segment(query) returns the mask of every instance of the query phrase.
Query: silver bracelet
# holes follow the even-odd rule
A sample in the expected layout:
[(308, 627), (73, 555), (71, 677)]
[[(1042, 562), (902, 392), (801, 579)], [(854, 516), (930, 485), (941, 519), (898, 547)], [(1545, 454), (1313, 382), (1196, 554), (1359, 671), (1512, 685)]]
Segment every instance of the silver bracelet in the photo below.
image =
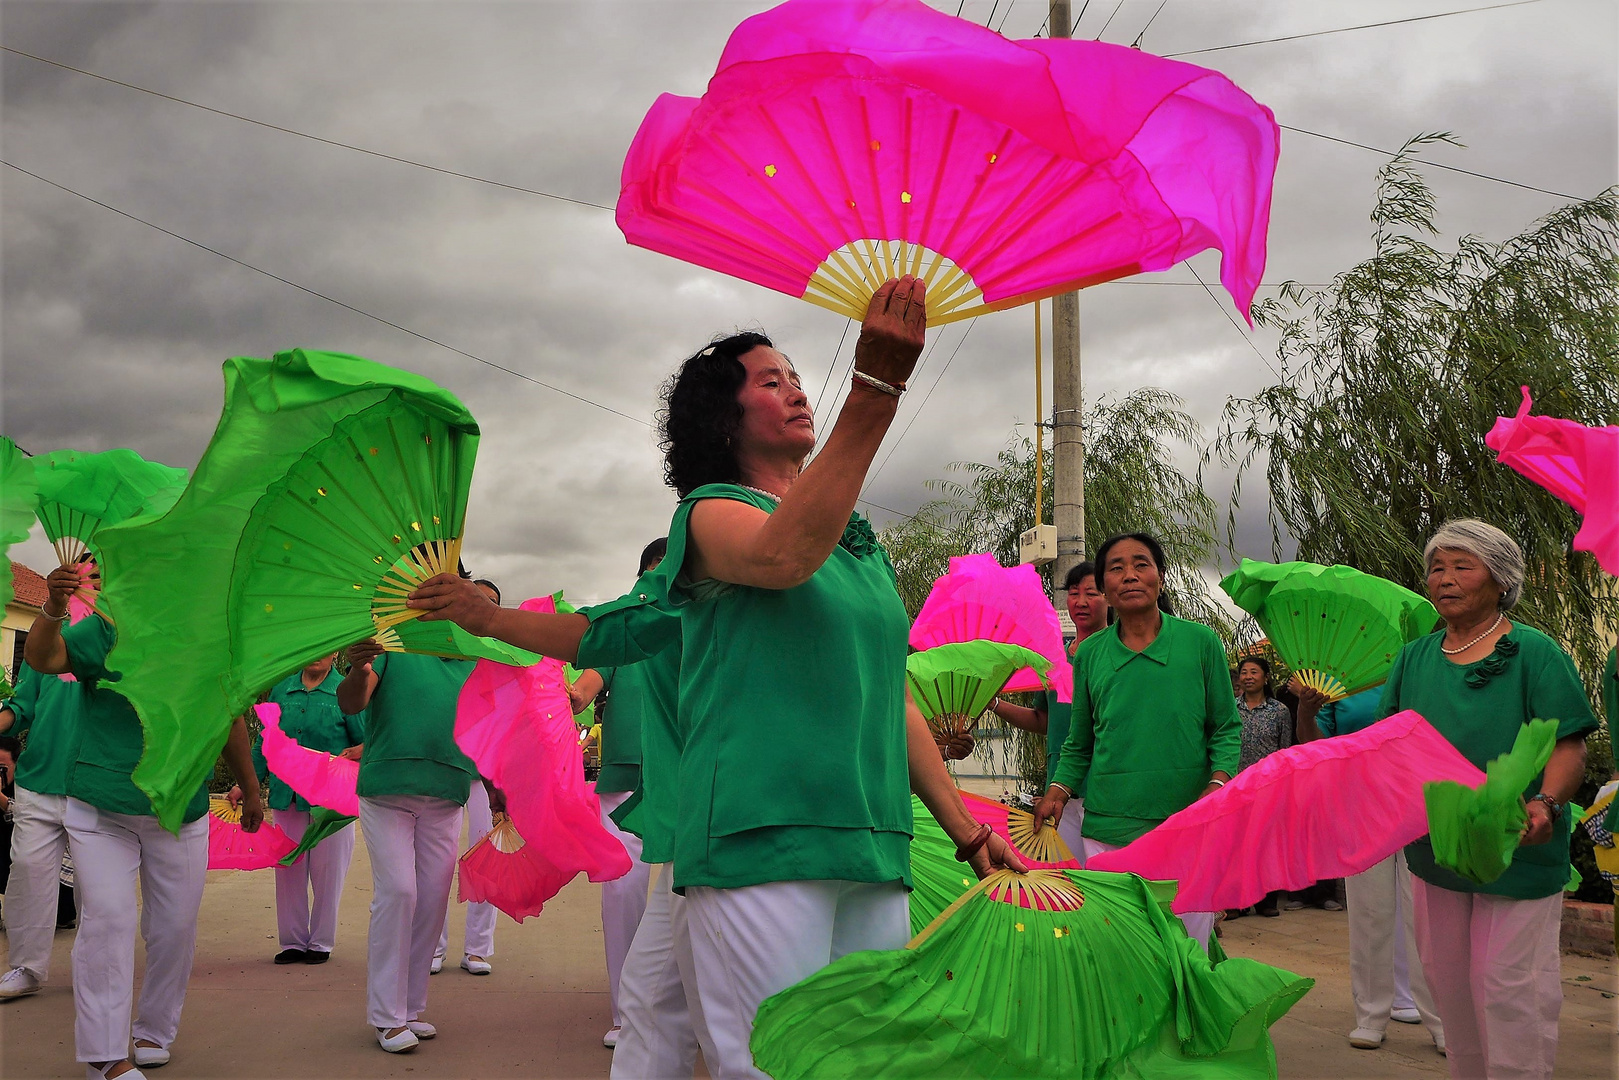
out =
[(1064, 785), (1063, 785), (1052, 780), (1050, 786), (1055, 787), (1063, 791), (1065, 795), (1070, 799), (1072, 798), (1072, 791)]
[(69, 619), (71, 612), (71, 608), (60, 616), (52, 614), (42, 606), (40, 610), (43, 616), (59, 622), (64, 622)]
[(881, 392), (897, 398), (901, 396), (907, 388), (905, 383), (891, 384), (858, 370), (853, 370), (852, 375), (855, 380)]
[(1212, 778), (1211, 776), (1210, 784), (1214, 784), (1222, 787), (1226, 785), (1227, 781), (1217, 778)]

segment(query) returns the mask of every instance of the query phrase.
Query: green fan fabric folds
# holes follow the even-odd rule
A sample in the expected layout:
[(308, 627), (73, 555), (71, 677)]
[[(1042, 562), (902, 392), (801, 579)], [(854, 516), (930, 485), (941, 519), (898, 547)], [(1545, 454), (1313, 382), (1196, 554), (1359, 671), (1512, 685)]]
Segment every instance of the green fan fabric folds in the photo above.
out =
[(389, 628), (378, 635), (379, 642), (397, 642), (399, 651), (472, 661), (483, 659), (518, 667), (527, 667), (539, 662), (542, 656), (491, 638), (477, 636), (446, 620), (425, 621), (414, 619)]
[(295, 349), (269, 359), (235, 358), (224, 363), (225, 405), (216, 431), (184, 492), (169, 513), (104, 527), (99, 536), (106, 586), (102, 601), (116, 620), (119, 638), (108, 659), (143, 723), (146, 749), (133, 777), (166, 828), (178, 829), (187, 800), (210, 772), (232, 723), (264, 689), (312, 660), (374, 635), (373, 605), (400, 604), (400, 570), (429, 551), (444, 554), (460, 538), (478, 437), (476, 421), (456, 398), (424, 378), (358, 357)]
[(1084, 896), (1083, 906), (1071, 912), (1027, 909), (979, 894), (942, 919), (925, 939), (902, 950), (861, 952), (846, 956), (760, 1005), (751, 1044), (756, 1064), (777, 1080), (862, 1077), (904, 1078), (1179, 1078), (1203, 1080), (1276, 1077), (1276, 1063), (1268, 1029), (1314, 982), (1248, 959), (1231, 959), (1214, 966), (1146, 882), (1133, 875), (1066, 871)]
[(1236, 605), (1253, 616), (1288, 667), (1298, 672), (1318, 672), (1339, 696), (1350, 696), (1386, 681), (1396, 655), (1405, 644), (1431, 632), (1440, 618), (1428, 600), (1397, 584), (1343, 565), (1325, 566), (1308, 562), (1268, 563), (1243, 559), (1239, 568), (1219, 583)]
[(47, 536), (57, 547), (58, 555), (64, 562), (77, 560), (86, 550), (100, 558), (97, 536), (101, 529), (144, 515), (157, 516), (170, 509), (183, 491), (186, 481), (186, 470), (146, 460), (133, 450), (120, 448), (97, 453), (60, 449), (36, 458), (37, 514)]
[(1522, 799), (1546, 767), (1556, 743), (1557, 721), (1536, 719), (1519, 729), (1511, 751), (1487, 763), (1485, 784), (1474, 790), (1450, 781), (1424, 784), (1424, 794), (1430, 831), (1429, 838), (1438, 864), (1479, 885), (1487, 885), (1505, 873), (1519, 844), (1519, 835), (1528, 820)]
[(976, 882), (971, 868), (955, 859), (956, 846), (919, 798), (912, 794), (913, 837), (910, 854), (913, 888), (909, 896), (910, 922), (913, 936), (919, 933), (971, 887)]
[[(27, 539), (35, 517), (36, 478), (34, 465), (9, 438), (0, 437), (0, 556), (4, 556), (11, 546)], [(7, 558), (0, 570), (0, 611), (14, 596), (10, 562)]]
[(987, 639), (941, 645), (911, 654), (907, 659), (907, 679), (913, 698), (924, 717), (931, 722), (942, 716), (975, 718), (981, 715), (1011, 676), (1025, 667), (1031, 667), (1043, 678), (1050, 669), (1050, 660), (1026, 648)]
[(310, 812), (310, 821), (297, 846), (279, 861), (280, 866), (291, 867), (297, 860), (323, 840), (356, 821), (356, 817), (344, 815), (325, 807), (312, 806)]

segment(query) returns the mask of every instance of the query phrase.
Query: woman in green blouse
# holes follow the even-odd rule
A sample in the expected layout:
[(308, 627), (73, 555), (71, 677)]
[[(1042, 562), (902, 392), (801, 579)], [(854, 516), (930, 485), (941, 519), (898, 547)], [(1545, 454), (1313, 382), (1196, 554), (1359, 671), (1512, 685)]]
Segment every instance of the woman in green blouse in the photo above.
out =
[[(1111, 627), (1086, 639), (1074, 656), (1074, 690), (1069, 730), (1051, 786), (1035, 808), (1036, 827), (1049, 818), (1058, 821), (1073, 792), (1086, 791), (1082, 833), (1086, 859), (1129, 843), (1178, 811), (1222, 786), (1238, 768), (1241, 727), (1223, 645), (1210, 628), (1166, 614), (1159, 606), (1165, 558), (1159, 542), (1144, 534), (1126, 534), (1105, 540), (1096, 558), (1098, 583), (1119, 618)], [(1190, 913), (1182, 917), (1189, 934), (1207, 946), (1214, 913)]]
[[(925, 285), (909, 276), (882, 285), (873, 297), (856, 346), (852, 388), (833, 429), (812, 464), (803, 464), (817, 443), (812, 411), (792, 364), (761, 334), (737, 333), (689, 357), (668, 387), (662, 429), (667, 479), (683, 497), (669, 530), (669, 555), (632, 595), (588, 612), (592, 635), (613, 636), (614, 617), (639, 606), (679, 610), (681, 754), (673, 886), (686, 896), (701, 1009), (717, 1053), (707, 1065), (717, 1078), (759, 1077), (747, 1045), (758, 1003), (853, 950), (901, 947), (908, 938), (910, 790), (916, 791), (980, 875), (1001, 864), (1022, 868), (1014, 852), (967, 813), (919, 712), (905, 700), (908, 621), (887, 556), (854, 505), (924, 342)], [(494, 615), (445, 577), (415, 592), (411, 604), (548, 654), (569, 656), (585, 632), (583, 623)], [(579, 662), (596, 665), (587, 640)]]
[(1563, 887), (1570, 875), (1568, 802), (1584, 777), (1585, 735), (1598, 726), (1573, 661), (1554, 640), (1506, 617), (1521, 595), (1525, 568), (1521, 548), (1501, 530), (1480, 520), (1464, 519), (1444, 523), (1424, 548), (1429, 596), (1445, 622), (1443, 629), (1409, 644), (1399, 653), (1383, 691), (1380, 715), (1415, 709), (1479, 768), (1510, 749), (1520, 728), (1533, 718), (1556, 719), (1559, 738), (1543, 775), (1524, 792), (1528, 825), (1507, 872), (1487, 886), (1479, 886), (1437, 865), (1426, 837), (1406, 848), (1413, 884), (1417, 949), (1446, 1037), (1451, 1077), (1551, 1078), (1560, 1010), (1559, 937)]

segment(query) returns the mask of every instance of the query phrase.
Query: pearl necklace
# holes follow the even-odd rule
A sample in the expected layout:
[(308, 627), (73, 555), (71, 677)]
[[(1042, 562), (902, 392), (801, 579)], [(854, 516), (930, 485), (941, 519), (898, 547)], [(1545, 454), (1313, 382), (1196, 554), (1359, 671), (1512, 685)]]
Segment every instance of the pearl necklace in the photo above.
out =
[(1463, 653), (1474, 646), (1494, 632), (1504, 618), (1504, 613), (1499, 613), (1497, 619), (1488, 629), (1467, 643), (1455, 649), (1446, 649), (1441, 644), (1441, 651), (1444, 655), (1451, 656)]
[(747, 490), (769, 498), (779, 503), (781, 502), (781, 497), (773, 493), (760, 488), (749, 485), (743, 484), (738, 486), (740, 486)]

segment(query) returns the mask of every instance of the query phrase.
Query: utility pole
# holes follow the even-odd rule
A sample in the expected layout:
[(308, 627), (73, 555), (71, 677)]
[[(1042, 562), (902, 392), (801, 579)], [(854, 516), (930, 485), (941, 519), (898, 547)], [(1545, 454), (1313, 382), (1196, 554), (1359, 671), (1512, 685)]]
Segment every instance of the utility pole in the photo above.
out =
[[(1056, 598), (1070, 569), (1085, 559), (1084, 476), (1084, 454), (1081, 409), (1081, 373), (1079, 295), (1077, 291), (1052, 298), (1053, 408), (1053, 449), (1054, 521), (1057, 537), (1056, 559), (1053, 565), (1052, 595)], [(1049, 0), (1049, 37), (1069, 38), (1071, 30), (1070, 0)], [(1056, 604), (1062, 610), (1060, 597)]]

